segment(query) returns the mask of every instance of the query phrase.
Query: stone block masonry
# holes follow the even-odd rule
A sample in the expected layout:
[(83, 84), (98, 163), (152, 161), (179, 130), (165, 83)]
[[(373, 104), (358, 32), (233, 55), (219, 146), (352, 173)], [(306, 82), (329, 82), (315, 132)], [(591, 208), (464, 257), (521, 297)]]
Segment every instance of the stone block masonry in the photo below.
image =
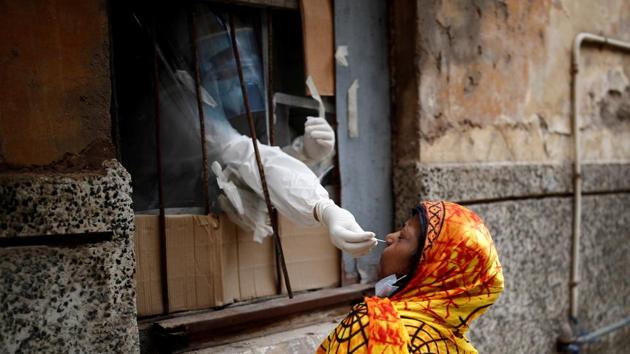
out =
[(9, 174), (0, 176), (0, 237), (28, 237), (34, 235), (74, 234), (88, 232), (113, 231), (111, 241), (67, 247), (49, 247), (45, 246), (0, 248), (0, 334), (0, 352), (60, 353), (69, 351), (88, 353), (130, 353), (139, 352), (135, 297), (133, 243), (133, 212), (131, 206), (130, 176), (116, 160), (103, 162), (104, 174), (94, 173), (48, 175), (32, 174)]

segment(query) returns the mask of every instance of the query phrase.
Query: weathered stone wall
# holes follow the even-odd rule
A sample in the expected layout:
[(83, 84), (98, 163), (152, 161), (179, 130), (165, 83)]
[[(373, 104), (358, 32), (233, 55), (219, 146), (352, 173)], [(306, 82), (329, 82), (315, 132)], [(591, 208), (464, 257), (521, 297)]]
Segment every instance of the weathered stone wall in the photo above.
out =
[[(107, 1), (36, 0), (32, 1), (0, 1), (0, 148), (0, 238), (27, 238), (34, 235), (46, 235), (39, 246), (1, 247), (0, 253), (0, 353), (133, 353), (139, 351), (135, 298), (133, 243), (133, 212), (131, 206), (130, 176), (120, 164), (114, 160), (110, 110), (111, 81), (110, 76)], [(55, 237), (72, 237), (76, 240), (84, 236), (73, 233), (113, 231), (112, 241), (46, 246), (55, 243)]]
[[(468, 1), (405, 0), (393, 2), (390, 8), (390, 60), (392, 80), (392, 124), (394, 160), (393, 179), (397, 223), (407, 217), (410, 208), (420, 199), (445, 199), (464, 203), (484, 218), (495, 239), (505, 271), (506, 289), (498, 303), (472, 327), (471, 338), (482, 353), (552, 353), (562, 325), (568, 320), (573, 198), (573, 140), (571, 124), (571, 50), (574, 37), (580, 32), (590, 32), (630, 41), (630, 2), (621, 0), (591, 1), (552, 1), (484, 0)], [(630, 315), (630, 281), (625, 274), (630, 267), (630, 213), (630, 72), (630, 54), (597, 46), (584, 46), (580, 74), (580, 97), (584, 190), (581, 253), (582, 280), (580, 284), (579, 323), (581, 330), (590, 331)], [(628, 348), (630, 329), (625, 328), (584, 349), (594, 353), (618, 353)]]
[[(504, 293), (499, 300), (488, 312), (472, 325), (470, 339), (481, 353), (554, 353), (556, 343), (562, 324), (567, 320), (569, 291), (567, 285), (570, 272), (571, 228), (572, 199), (568, 197), (550, 197), (546, 198), (470, 205), (469, 207), (480, 215), (488, 225), (499, 251), (506, 281)], [(612, 194), (603, 196), (585, 196), (583, 200), (584, 213), (583, 218), (584, 225), (581, 245), (582, 261), (582, 281), (580, 285), (580, 325), (583, 330), (590, 331), (620, 320), (630, 314), (629, 282), (626, 269), (630, 269), (630, 246), (628, 240), (630, 225), (630, 214), (626, 211), (630, 203), (630, 194)], [(626, 327), (584, 348), (586, 353), (623, 353), (630, 344), (630, 328)]]
[(135, 296), (133, 244), (133, 212), (131, 206), (130, 176), (118, 162), (111, 160), (104, 164), (105, 174), (58, 175), (8, 174), (0, 176), (0, 237), (5, 238), (49, 234), (68, 234), (113, 231), (112, 241), (68, 247), (49, 247), (45, 246), (0, 248), (0, 353), (53, 353), (70, 352), (93, 353), (131, 353), (139, 351)]

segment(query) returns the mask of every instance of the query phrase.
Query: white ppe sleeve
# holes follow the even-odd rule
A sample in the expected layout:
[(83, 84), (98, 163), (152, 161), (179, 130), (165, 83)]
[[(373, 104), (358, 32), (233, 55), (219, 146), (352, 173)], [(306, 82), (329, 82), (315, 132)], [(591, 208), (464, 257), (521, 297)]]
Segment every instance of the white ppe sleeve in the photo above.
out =
[[(298, 225), (312, 227), (319, 225), (313, 215), (314, 206), (320, 201), (329, 199), (328, 193), (321, 185), (316, 175), (302, 162), (286, 154), (279, 148), (258, 143), (258, 145), (272, 205), (282, 214)], [(261, 181), (251, 138), (241, 135), (233, 137), (221, 150), (219, 160), (225, 168), (230, 168), (237, 177), (260, 197), (264, 199)]]

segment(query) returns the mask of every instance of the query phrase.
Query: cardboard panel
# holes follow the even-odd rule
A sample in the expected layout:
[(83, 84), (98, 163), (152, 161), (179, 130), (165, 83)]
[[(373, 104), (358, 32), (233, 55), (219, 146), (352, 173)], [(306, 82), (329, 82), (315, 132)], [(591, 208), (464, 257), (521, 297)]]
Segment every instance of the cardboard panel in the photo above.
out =
[[(181, 215), (166, 216), (166, 248), (169, 303), (170, 312), (208, 308), (231, 303), (238, 297), (238, 264), (236, 228), (226, 217)], [(161, 291), (158, 216), (152, 215), (136, 215), (136, 258), (138, 271), (136, 275), (138, 312), (140, 316), (154, 315), (163, 313)]]
[(169, 304), (171, 312), (209, 308), (230, 303), (239, 297), (238, 284), (237, 228), (224, 217), (194, 215), (174, 215), (167, 217), (167, 267), (169, 294)]
[(284, 217), (279, 217), (279, 228), (293, 292), (297, 291), (339, 286), (340, 280), (340, 251), (330, 242), (328, 232), (324, 227), (312, 228), (305, 228), (297, 226)]
[(307, 76), (311, 75), (321, 96), (331, 96), (335, 94), (334, 68), (334, 47), (333, 14), (332, 0), (301, 0), (300, 5), (302, 20), (305, 61), (305, 72)]
[[(217, 248), (218, 258), (217, 264), (222, 270), (215, 273), (216, 284), (215, 291), (215, 302), (217, 306), (223, 305), (234, 301), (240, 297), (239, 284), (238, 257), (238, 229), (236, 225), (230, 222), (225, 214), (221, 214), (218, 219), (219, 224), (219, 228), (215, 234), (218, 243), (221, 246)], [(222, 287), (219, 282), (222, 281)]]
[[(247, 300), (276, 294), (275, 264), (272, 238), (268, 236), (262, 244), (254, 242), (252, 234), (241, 230), (224, 215), (215, 216), (171, 215), (166, 217), (166, 246), (169, 306), (171, 312), (209, 308), (223, 305), (240, 300)], [(285, 255), (293, 288), (296, 291), (338, 286), (340, 277), (340, 252), (330, 243), (326, 230), (322, 228), (299, 228), (283, 217), (279, 217), (279, 224)], [(161, 293), (158, 216), (136, 215), (137, 304), (139, 316), (155, 315), (163, 313)]]
[(135, 220), (135, 230), (134, 247), (136, 263), (136, 286), (137, 306), (138, 316), (144, 316), (162, 314), (164, 311), (162, 304), (159, 246), (158, 217), (153, 215), (136, 215)]
[(244, 300), (276, 294), (275, 275), (275, 268), (273, 248), (273, 243), (271, 237), (267, 237), (261, 245), (253, 240), (253, 234), (250, 232), (246, 232), (238, 228), (238, 258), (239, 264), (238, 268), (239, 284), (239, 300)]
[(167, 267), (169, 306), (171, 312), (186, 310), (193, 308), (196, 302), (195, 275), (195, 242), (194, 232), (192, 218), (190, 215), (171, 215), (166, 218), (166, 247)]
[[(194, 276), (195, 302), (191, 304), (191, 308), (207, 308), (215, 305), (215, 291), (217, 279), (219, 282), (221, 277), (215, 278), (215, 274), (221, 274), (220, 267), (217, 267), (217, 254), (220, 254), (220, 249), (216, 243), (216, 232), (213, 232), (213, 226), (217, 222), (211, 222), (210, 217), (206, 216), (192, 216), (191, 219), (193, 227), (194, 241), (194, 268), (193, 272)], [(214, 229), (218, 228), (215, 225)]]

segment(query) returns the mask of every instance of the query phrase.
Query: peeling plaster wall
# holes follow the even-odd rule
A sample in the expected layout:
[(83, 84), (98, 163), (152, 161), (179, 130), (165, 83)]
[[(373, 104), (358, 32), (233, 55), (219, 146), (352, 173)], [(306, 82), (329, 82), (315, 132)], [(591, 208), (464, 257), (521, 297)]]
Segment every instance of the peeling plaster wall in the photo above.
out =
[[(418, 95), (398, 96), (407, 107), (417, 107), (419, 155), (404, 157), (426, 163), (442, 162), (549, 161), (558, 162), (572, 160), (570, 112), (570, 53), (573, 39), (578, 32), (588, 31), (630, 41), (630, 2), (621, 0), (596, 1), (501, 1), (479, 0), (470, 2), (444, 1), (417, 1), (412, 6), (416, 8), (417, 66)], [(616, 101), (630, 89), (630, 55), (597, 47), (587, 47), (584, 51), (581, 78), (584, 159), (609, 160), (630, 159), (630, 122), (627, 103), (620, 106)], [(613, 119), (598, 119), (605, 109)]]

